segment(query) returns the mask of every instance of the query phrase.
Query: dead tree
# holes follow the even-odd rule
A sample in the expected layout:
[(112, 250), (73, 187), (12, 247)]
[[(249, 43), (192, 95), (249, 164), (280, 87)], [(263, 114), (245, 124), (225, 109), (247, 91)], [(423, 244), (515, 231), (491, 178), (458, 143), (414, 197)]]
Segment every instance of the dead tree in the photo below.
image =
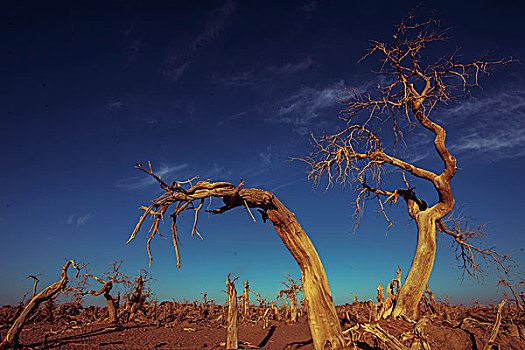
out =
[(21, 314), (15, 320), (5, 337), (0, 344), (0, 349), (10, 349), (18, 346), (20, 332), (21, 332), (24, 325), (41, 303), (53, 298), (60, 292), (65, 292), (68, 281), (67, 271), (70, 265), (77, 270), (77, 277), (80, 270), (74, 260), (68, 260), (62, 268), (61, 279), (48, 287), (38, 294), (33, 297), (25, 307)]
[(378, 302), (375, 307), (376, 311), (374, 318), (375, 322), (381, 319), (386, 319), (392, 313), (393, 309), (398, 297), (401, 284), (401, 268), (398, 268), (396, 278), (392, 279), (386, 290), (386, 300), (383, 294), (384, 292), (384, 287), (379, 283), (377, 290), (378, 293), (377, 298)]
[(263, 330), (269, 325), (269, 315), (270, 307), (267, 302), (267, 298), (262, 297), (262, 295), (250, 289), (249, 292), (252, 292), (256, 296), (257, 300), (257, 305), (253, 304), (253, 309), (255, 309), (253, 313), (256, 316), (251, 319), (256, 325), (259, 321), (263, 321)]
[(144, 304), (147, 297), (149, 293), (144, 293), (146, 282), (151, 279), (146, 270), (143, 275), (143, 270), (141, 270), (139, 276), (135, 279), (133, 292), (129, 296), (125, 307), (121, 314), (127, 322), (132, 321), (135, 317), (138, 311), (142, 310), (144, 313)]
[[(514, 59), (493, 60), (483, 57), (468, 63), (459, 63), (458, 51), (434, 61), (427, 60), (424, 49), (434, 43), (446, 41), (446, 32), (440, 29), (438, 20), (431, 20), (416, 24), (413, 13), (396, 28), (392, 43), (372, 41), (370, 50), (362, 59), (374, 54), (381, 55), (381, 65), (378, 72), (383, 78), (375, 91), (368, 92), (354, 91), (346, 98), (342, 99), (345, 106), (341, 113), (348, 124), (335, 134), (318, 137), (312, 135), (313, 152), (303, 159), (310, 167), (308, 179), (316, 184), (326, 180), (327, 188), (335, 184), (357, 184), (357, 194), (355, 202), (355, 228), (357, 228), (366, 200), (377, 200), (379, 213), (392, 225), (385, 207), (402, 199), (406, 203), (409, 216), (415, 221), (417, 228), (417, 246), (410, 270), (402, 287), (392, 315), (417, 319), (417, 308), (430, 276), (436, 254), (436, 228), (451, 236), (457, 245), (467, 273), (477, 278), (481, 264), (475, 259), (476, 255), (494, 264), (500, 273), (500, 280), (507, 276), (513, 263), (509, 257), (471, 241), (482, 236), (482, 232), (468, 233), (446, 220), (456, 204), (450, 183), (457, 170), (457, 161), (446, 146), (446, 130), (432, 114), (437, 108), (470, 94), (471, 89), (478, 86), (480, 76), (487, 73), (496, 65), (506, 65)], [(417, 127), (425, 131), (433, 138), (433, 146), (444, 167), (440, 174), (418, 166), (407, 159), (409, 140), (407, 136)], [(421, 180), (432, 183), (438, 198), (437, 203), (430, 205), (418, 196), (412, 183)], [(406, 188), (396, 188), (391, 184), (397, 175)], [(389, 170), (392, 175), (387, 183), (384, 174)]]
[(197, 223), (198, 215), (204, 205), (204, 201), (213, 197), (221, 198), (225, 206), (209, 211), (218, 215), (237, 207), (244, 207), (251, 213), (250, 208), (258, 208), (264, 221), (270, 220), (275, 230), (300, 267), (304, 288), (305, 299), (310, 313), (309, 324), (315, 349), (340, 349), (344, 347), (344, 340), (340, 324), (336, 312), (325, 271), (313, 244), (292, 213), (270, 192), (259, 189), (250, 189), (242, 188), (244, 180), (237, 186), (227, 182), (216, 182), (202, 181), (192, 184), (194, 179), (183, 182), (175, 181), (168, 185), (154, 174), (150, 164), (148, 170), (138, 163), (137, 168), (145, 172), (156, 179), (165, 193), (152, 201), (154, 203), (146, 207), (141, 207), (144, 211), (138, 222), (127, 243), (133, 240), (148, 215), (152, 216), (153, 222), (150, 228), (147, 244), (147, 251), (152, 263), (150, 243), (154, 236), (160, 234), (159, 225), (169, 207), (174, 206), (174, 212), (169, 216), (172, 220), (172, 240), (177, 258), (177, 267), (180, 268), (179, 243), (176, 221), (180, 213), (186, 210), (193, 210), (195, 214), (192, 233), (201, 236), (197, 229)]
[(298, 307), (297, 296), (298, 292), (302, 291), (302, 286), (301, 279), (294, 280), (289, 274), (285, 276), (287, 282), (280, 282), (286, 288), (281, 290), (276, 298), (281, 298), (285, 295), (287, 296), (290, 302), (290, 321), (295, 324), (298, 320)]
[(248, 318), (249, 314), (249, 293), (250, 289), (248, 280), (246, 280), (244, 284), (244, 290), (243, 295), (239, 296), (240, 297), (238, 298), (243, 300), (243, 319), (245, 322)]
[(270, 301), (271, 308), (274, 312), (274, 316), (275, 320), (280, 321), (281, 319), (279, 312), (279, 310), (276, 305), (275, 305), (273, 301)]
[(75, 288), (71, 287), (70, 289), (82, 295), (91, 294), (89, 295), (96, 296), (103, 295), (106, 300), (108, 315), (108, 322), (116, 324), (119, 323), (118, 311), (120, 302), (120, 292), (116, 298), (110, 294), (113, 288), (116, 283), (124, 284), (128, 282), (128, 277), (121, 273), (119, 270), (124, 260), (116, 261), (111, 264), (111, 270), (105, 274), (104, 280), (94, 275), (87, 272), (86, 268), (83, 268), (86, 270), (83, 276), (83, 284), (85, 285), (90, 278), (103, 285), (100, 290), (90, 290), (84, 291), (83, 288)]
[(230, 280), (231, 272), (227, 277), (226, 285), (227, 287), (228, 303), (227, 326), (227, 334), (226, 349), (238, 349), (238, 315), (237, 294), (234, 283), (237, 279)]
[(36, 294), (37, 286), (39, 282), (39, 280), (36, 276), (32, 275), (30, 275), (26, 278), (30, 278), (35, 280), (33, 288), (32, 297), (33, 299)]
[(498, 303), (498, 309), (496, 317), (496, 320), (491, 330), (489, 338), (487, 342), (483, 348), (483, 350), (489, 350), (496, 347), (492, 347), (495, 341), (498, 334), (502, 316), (501, 315), (503, 308), (507, 300), (505, 297), (499, 305)]

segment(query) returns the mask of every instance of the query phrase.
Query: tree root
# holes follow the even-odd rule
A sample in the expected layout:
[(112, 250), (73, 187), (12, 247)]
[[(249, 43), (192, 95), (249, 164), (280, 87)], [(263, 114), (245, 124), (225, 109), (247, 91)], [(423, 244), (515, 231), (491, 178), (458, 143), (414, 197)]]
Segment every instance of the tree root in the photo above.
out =
[(390, 334), (385, 330), (378, 324), (356, 324), (356, 325), (348, 329), (343, 332), (345, 335), (349, 333), (349, 341), (347, 345), (354, 343), (355, 338), (352, 332), (354, 331), (360, 334), (358, 329), (362, 329), (363, 331), (371, 334), (381, 341), (385, 343), (390, 349), (397, 350), (410, 350), (402, 344), (399, 340)]

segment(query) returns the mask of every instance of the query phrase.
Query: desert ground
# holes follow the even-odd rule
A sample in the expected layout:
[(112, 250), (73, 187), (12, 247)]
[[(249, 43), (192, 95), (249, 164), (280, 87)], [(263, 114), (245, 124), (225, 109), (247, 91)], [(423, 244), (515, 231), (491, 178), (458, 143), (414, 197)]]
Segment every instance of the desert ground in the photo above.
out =
[[(94, 306), (84, 307), (79, 303), (67, 303), (60, 305), (48, 303), (39, 308), (23, 329), (20, 338), (20, 348), (25, 349), (225, 349), (227, 307), (208, 302), (196, 301), (191, 303), (166, 302), (145, 304), (131, 322), (107, 323), (107, 308)], [(420, 319), (416, 322), (389, 318), (377, 320), (377, 303), (356, 301), (351, 304), (337, 306), (337, 312), (343, 329), (351, 348), (365, 349), (429, 349), (525, 349), (525, 317), (515, 304), (495, 305), (482, 305), (476, 301), (469, 306), (459, 305), (454, 306), (444, 302), (431, 302), (427, 299), (420, 305)], [(290, 322), (290, 306), (285, 304), (273, 310), (268, 304), (250, 307), (246, 317), (239, 311), (238, 349), (314, 349), (305, 311), (299, 308), (298, 322)], [(5, 306), (0, 309), (1, 333), (4, 337), (12, 321), (20, 311), (20, 306)], [(499, 308), (500, 322), (496, 322)]]

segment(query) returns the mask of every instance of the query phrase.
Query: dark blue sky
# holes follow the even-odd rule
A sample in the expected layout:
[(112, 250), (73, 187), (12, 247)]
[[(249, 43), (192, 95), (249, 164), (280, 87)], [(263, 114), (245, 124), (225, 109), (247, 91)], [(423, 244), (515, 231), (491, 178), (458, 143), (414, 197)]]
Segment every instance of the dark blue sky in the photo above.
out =
[[(391, 209), (397, 225), (385, 235), (386, 225), (370, 204), (357, 233), (352, 235), (353, 190), (334, 188), (325, 193), (305, 181), (305, 166), (288, 158), (309, 153), (308, 131), (318, 134), (341, 128), (339, 95), (352, 88), (366, 89), (377, 84), (377, 56), (356, 64), (366, 50), (370, 39), (389, 40), (395, 26), (417, 2), (398, 5), (390, 1), (239, 1), (192, 1), (141, 2), (125, 1), (26, 2), (7, 5), (0, 12), (2, 45), (0, 60), (2, 76), (0, 144), (1, 148), (0, 199), (0, 263), (3, 268), (0, 303), (14, 303), (32, 287), (27, 275), (40, 273), (43, 284), (55, 281), (65, 257), (89, 262), (93, 270), (102, 273), (113, 260), (125, 258), (124, 271), (132, 275), (147, 267), (145, 231), (127, 246), (123, 246), (141, 213), (138, 208), (161, 192), (156, 185), (132, 167), (134, 163), (150, 161), (165, 180), (183, 180), (200, 174), (201, 178), (237, 182), (242, 178), (248, 186), (271, 190), (292, 210), (317, 247), (327, 272), (336, 304), (352, 300), (350, 291), (363, 299), (374, 297), (376, 285), (392, 279), (399, 264), (406, 273), (412, 259), (416, 238), (415, 224), (408, 220), (403, 202)], [(458, 159), (459, 170), (453, 183), (458, 206), (480, 223), (488, 222), (489, 241), (525, 265), (521, 199), (524, 195), (525, 117), (524, 66), (518, 63), (496, 69), (492, 76), (481, 79), (484, 90), (475, 90), (472, 99), (442, 108), (434, 115), (449, 131), (447, 144)], [(253, 223), (245, 210), (240, 209), (218, 216), (201, 215), (200, 228), (205, 240), (190, 237), (192, 216), (182, 222), (182, 270), (177, 272), (171, 245), (159, 238), (152, 243), (154, 287), (160, 299), (194, 299), (203, 291), (222, 302), (225, 277), (230, 273), (251, 281), (252, 288), (274, 299), (284, 272), (299, 277), (299, 269), (269, 224)], [(451, 42), (430, 48), (427, 55), (443, 55), (460, 46), (465, 61), (491, 51), (495, 57), (525, 58), (523, 15), (511, 2), (499, 2), (497, 7), (485, 2), (427, 1), (416, 12), (423, 20), (436, 10), (444, 28), (450, 28)], [(442, 237), (430, 285), (439, 297), (449, 296), (452, 301), (496, 298), (496, 290), (491, 279), (482, 286), (461, 280), (448, 237)], [(424, 131), (416, 129), (409, 140), (414, 162), (440, 172), (441, 162), (437, 162)], [(430, 204), (436, 199), (431, 187), (421, 183), (417, 190)]]

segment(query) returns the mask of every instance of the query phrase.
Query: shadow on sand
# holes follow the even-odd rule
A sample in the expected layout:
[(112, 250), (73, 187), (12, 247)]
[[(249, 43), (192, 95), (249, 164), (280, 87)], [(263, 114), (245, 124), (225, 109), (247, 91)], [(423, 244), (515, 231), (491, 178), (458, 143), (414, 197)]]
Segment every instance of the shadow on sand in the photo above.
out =
[(276, 326), (271, 326), (271, 327), (268, 333), (265, 337), (258, 345), (259, 348), (261, 348), (265, 346), (271, 338), (275, 332)]
[[(47, 335), (43, 342), (37, 342), (25, 346), (30, 348), (39, 347), (45, 349), (55, 348), (65, 344), (87, 339), (91, 337), (94, 337), (105, 334), (109, 334), (129, 329), (140, 328), (148, 327), (145, 325), (131, 325), (127, 326), (117, 325), (110, 325), (108, 326), (104, 326), (98, 329), (94, 330), (84, 333), (77, 334), (69, 336), (59, 337), (55, 339), (48, 340)], [(100, 343), (99, 345), (116, 345), (124, 343), (119, 341), (117, 342)]]
[(285, 349), (299, 349), (303, 347), (313, 343), (313, 340), (311, 339), (306, 341), (294, 342), (290, 343), (285, 346)]

